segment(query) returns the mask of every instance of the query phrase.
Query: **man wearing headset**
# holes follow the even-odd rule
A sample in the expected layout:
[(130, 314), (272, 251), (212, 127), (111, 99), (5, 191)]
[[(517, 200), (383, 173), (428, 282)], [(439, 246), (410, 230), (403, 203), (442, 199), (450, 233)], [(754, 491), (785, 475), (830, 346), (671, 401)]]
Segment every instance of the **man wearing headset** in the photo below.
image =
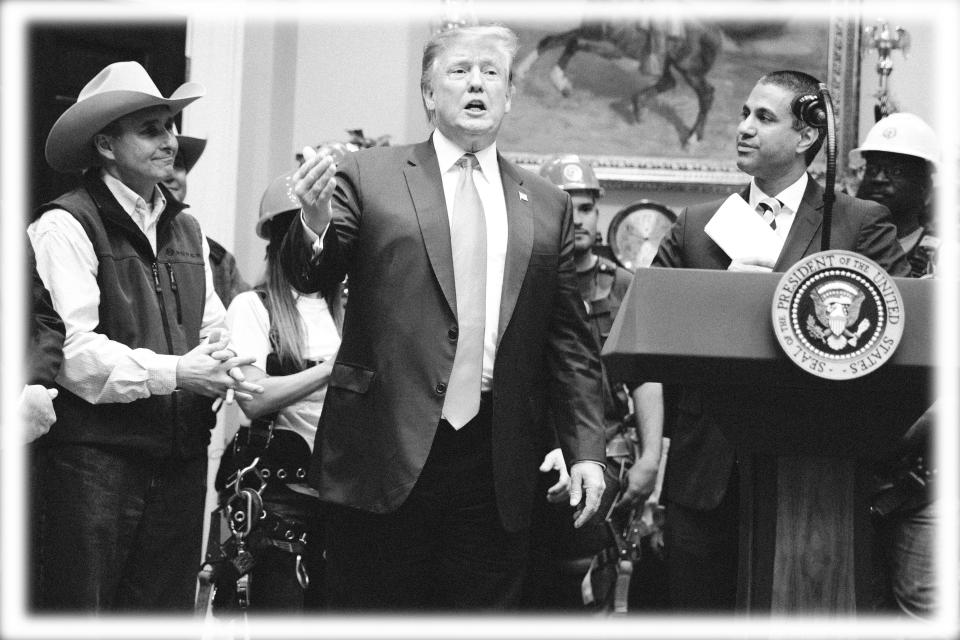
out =
[[(800, 71), (775, 71), (760, 78), (743, 105), (736, 137), (737, 166), (753, 178), (740, 196), (772, 226), (783, 243), (777, 259), (732, 260), (703, 230), (722, 202), (702, 204), (685, 209), (664, 239), (654, 260), (653, 267), (716, 269), (747, 271), (784, 271), (804, 256), (820, 251), (824, 190), (806, 171), (821, 146), (826, 132), (799, 118), (794, 107), (800, 98), (818, 93), (818, 80)], [(664, 494), (667, 515), (665, 542), (672, 606), (683, 609), (730, 611), (735, 604), (738, 557), (738, 454), (722, 433), (714, 416), (704, 410), (702, 390), (685, 386), (679, 390), (676, 419), (670, 426), (671, 445), (667, 458)], [(886, 207), (838, 193), (833, 208), (831, 248), (853, 251), (869, 257), (893, 275), (906, 275), (910, 268), (897, 240), (896, 231)]]

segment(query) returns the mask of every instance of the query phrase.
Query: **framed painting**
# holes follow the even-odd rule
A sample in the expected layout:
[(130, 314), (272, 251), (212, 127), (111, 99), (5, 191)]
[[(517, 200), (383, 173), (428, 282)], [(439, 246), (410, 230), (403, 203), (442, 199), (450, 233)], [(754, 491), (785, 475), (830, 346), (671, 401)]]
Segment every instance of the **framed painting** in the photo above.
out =
[[(498, 138), (500, 147), (512, 160), (535, 171), (550, 154), (570, 152), (586, 157), (593, 164), (602, 183), (613, 188), (728, 190), (749, 180), (735, 165), (735, 132), (743, 102), (760, 75), (779, 69), (797, 69), (811, 74), (826, 83), (837, 115), (838, 166), (842, 167), (857, 135), (857, 94), (859, 86), (859, 18), (808, 18), (780, 16), (766, 20), (683, 17), (672, 20), (640, 17), (596, 18), (578, 21), (541, 21), (505, 22), (519, 34), (520, 46), (513, 71), (518, 93)], [(824, 173), (823, 152), (811, 169), (815, 175)]]

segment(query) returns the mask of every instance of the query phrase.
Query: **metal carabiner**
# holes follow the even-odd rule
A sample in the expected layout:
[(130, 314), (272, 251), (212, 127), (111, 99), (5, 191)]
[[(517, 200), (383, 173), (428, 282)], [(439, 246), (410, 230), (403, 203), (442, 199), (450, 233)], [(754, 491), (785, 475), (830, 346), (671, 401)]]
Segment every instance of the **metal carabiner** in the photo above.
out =
[(252, 474), (259, 481), (259, 486), (254, 490), (257, 494), (261, 494), (267, 483), (262, 474), (257, 468), (260, 460), (259, 456), (253, 459), (249, 465), (241, 469), (236, 472), (236, 477), (234, 481), (234, 487), (235, 495), (239, 496), (242, 490), (248, 488), (243, 486), (247, 476)]
[(258, 492), (249, 488), (243, 488), (227, 503), (228, 513), (228, 521), (232, 534), (237, 538), (241, 540), (250, 534), (255, 522), (261, 518), (261, 514), (264, 514), (262, 499)]
[(303, 562), (302, 555), (298, 554), (296, 557), (295, 570), (298, 582), (303, 589), (305, 589), (309, 586), (310, 580), (306, 567)]

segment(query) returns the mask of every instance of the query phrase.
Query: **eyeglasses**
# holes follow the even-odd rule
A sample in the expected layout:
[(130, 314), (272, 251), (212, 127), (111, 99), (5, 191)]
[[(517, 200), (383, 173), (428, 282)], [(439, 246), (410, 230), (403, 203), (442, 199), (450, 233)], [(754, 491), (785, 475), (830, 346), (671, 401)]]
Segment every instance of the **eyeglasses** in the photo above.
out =
[(888, 163), (868, 162), (859, 170), (863, 178), (875, 178), (882, 172), (888, 178), (917, 178), (922, 177), (922, 170), (914, 166), (907, 165), (896, 163)]

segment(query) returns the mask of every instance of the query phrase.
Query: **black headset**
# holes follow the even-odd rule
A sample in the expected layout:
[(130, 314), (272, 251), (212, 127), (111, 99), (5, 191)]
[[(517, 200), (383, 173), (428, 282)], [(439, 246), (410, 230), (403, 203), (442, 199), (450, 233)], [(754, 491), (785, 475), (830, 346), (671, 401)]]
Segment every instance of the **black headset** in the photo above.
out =
[(792, 113), (799, 120), (808, 126), (820, 129), (827, 127), (827, 115), (823, 100), (817, 94), (803, 94), (796, 97), (791, 106)]

